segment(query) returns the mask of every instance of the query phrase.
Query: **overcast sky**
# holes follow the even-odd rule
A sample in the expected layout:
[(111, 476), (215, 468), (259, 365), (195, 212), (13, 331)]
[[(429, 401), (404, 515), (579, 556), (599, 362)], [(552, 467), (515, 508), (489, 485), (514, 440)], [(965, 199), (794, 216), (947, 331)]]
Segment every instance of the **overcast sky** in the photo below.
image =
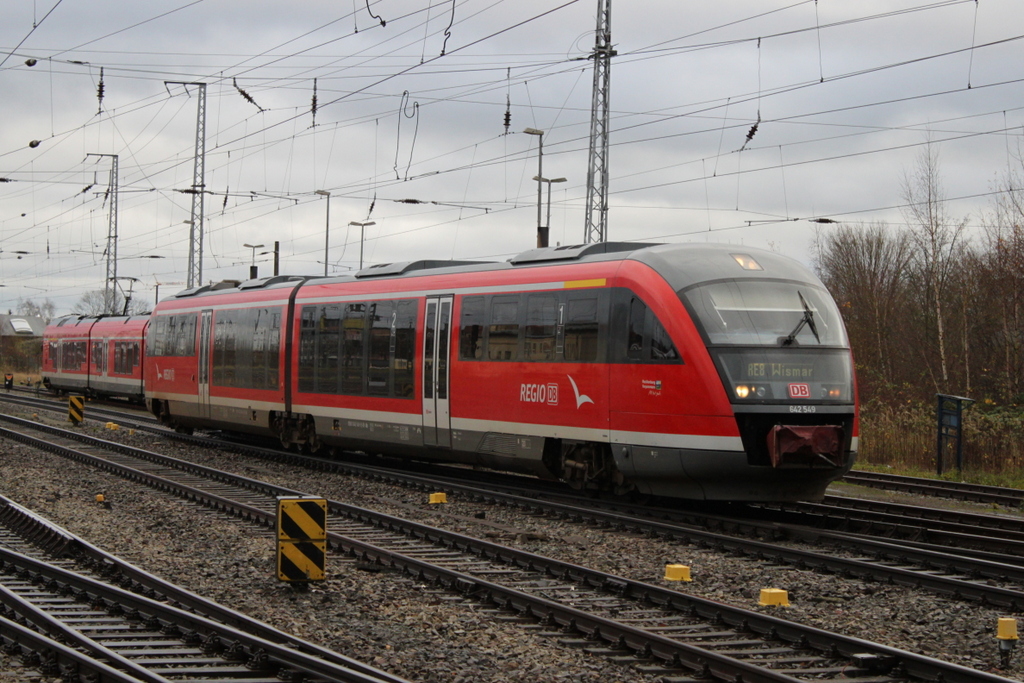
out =
[[(63, 313), (85, 292), (104, 288), (111, 156), (119, 160), (118, 276), (138, 278), (135, 294), (150, 301), (182, 288), (186, 280), (193, 176), (198, 90), (168, 81), (207, 83), (203, 281), (246, 278), (253, 253), (261, 275), (271, 274), (271, 245), (279, 240), (282, 273), (323, 274), (327, 199), (316, 190), (330, 192), (329, 273), (359, 267), (359, 222), (370, 221), (363, 244), (365, 264), (432, 258), (506, 259), (536, 244), (538, 138), (521, 132), (527, 127), (544, 130), (543, 176), (568, 180), (552, 186), (551, 243), (582, 243), (593, 75), (587, 57), (593, 48), (597, 0), (370, 0), (288, 2), (187, 0), (4, 0), (0, 12), (0, 309), (14, 308), (19, 298), (51, 299)], [(738, 0), (712, 3), (675, 0), (613, 0), (609, 236), (614, 241), (718, 241), (776, 250), (811, 264), (816, 217), (857, 224), (883, 220), (903, 230), (901, 180), (929, 140), (937, 152), (952, 216), (969, 219), (971, 234), (979, 237), (999, 179), (1015, 161), (1024, 126), (1024, 10), (1013, 0), (805, 0)]]

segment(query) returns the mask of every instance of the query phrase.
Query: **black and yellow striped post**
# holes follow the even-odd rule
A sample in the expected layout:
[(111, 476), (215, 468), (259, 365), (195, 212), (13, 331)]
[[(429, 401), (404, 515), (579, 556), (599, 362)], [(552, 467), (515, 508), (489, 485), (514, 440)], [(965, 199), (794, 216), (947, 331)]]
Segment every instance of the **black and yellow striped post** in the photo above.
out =
[(69, 421), (76, 426), (84, 420), (84, 396), (76, 395), (69, 395)]
[(327, 503), (326, 499), (303, 497), (277, 497), (277, 572), (279, 580), (300, 583), (325, 580)]

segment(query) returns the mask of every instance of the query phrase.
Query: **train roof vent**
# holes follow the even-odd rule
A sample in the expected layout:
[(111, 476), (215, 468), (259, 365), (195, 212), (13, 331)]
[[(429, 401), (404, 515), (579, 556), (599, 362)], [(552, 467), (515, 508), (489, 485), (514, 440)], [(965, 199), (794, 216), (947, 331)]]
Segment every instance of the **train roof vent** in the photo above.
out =
[(266, 287), (277, 284), (287, 282), (297, 281), (307, 279), (303, 276), (287, 275), (281, 275), (249, 280), (238, 285), (239, 289), (250, 289)]
[(413, 271), (469, 265), (479, 265), (493, 262), (483, 261), (451, 260), (421, 260), (415, 261), (378, 264), (356, 272), (355, 277), (360, 278), (391, 276), (400, 275)]
[(234, 280), (223, 280), (223, 281), (189, 289), (183, 290), (174, 295), (176, 298), (180, 298), (192, 296), (205, 292), (236, 288), (240, 286), (240, 281)]
[(539, 248), (524, 252), (510, 259), (508, 261), (514, 265), (553, 261), (577, 260), (590, 255), (632, 251), (657, 245), (653, 243), (611, 242), (599, 242), (589, 244)]

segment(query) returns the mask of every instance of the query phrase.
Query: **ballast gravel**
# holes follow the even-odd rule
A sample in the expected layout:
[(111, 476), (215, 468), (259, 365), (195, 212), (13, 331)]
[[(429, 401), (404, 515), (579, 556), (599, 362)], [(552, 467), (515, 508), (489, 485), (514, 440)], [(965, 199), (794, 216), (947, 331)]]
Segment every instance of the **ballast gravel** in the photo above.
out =
[[(413, 681), (432, 683), (539, 681), (579, 682), (656, 681), (658, 677), (591, 655), (511, 623), (495, 620), (482, 606), (392, 571), (366, 571), (338, 554), (329, 556), (328, 580), (300, 593), (277, 581), (274, 571), (274, 541), (271, 533), (69, 461), (0, 438), (0, 492), (117, 555), (184, 587), (294, 634)], [(86, 423), (79, 430), (265, 481), (646, 582), (917, 653), (1017, 680), (1024, 680), (1024, 651), (1012, 658), (1010, 669), (1000, 669), (995, 630), (998, 618), (1018, 615), (903, 587), (846, 578), (724, 554), (675, 542), (527, 514), (502, 506), (466, 501), (450, 494), (446, 505), (428, 505), (426, 493), (362, 478), (308, 471), (223, 451), (180, 446), (142, 433), (110, 432)], [(762, 587), (788, 590), (790, 607), (762, 607), (757, 604)], [(664, 582), (665, 564), (689, 564), (693, 582)], [(94, 502), (98, 493), (104, 494), (110, 508)], [(8, 670), (0, 653), (0, 670)]]

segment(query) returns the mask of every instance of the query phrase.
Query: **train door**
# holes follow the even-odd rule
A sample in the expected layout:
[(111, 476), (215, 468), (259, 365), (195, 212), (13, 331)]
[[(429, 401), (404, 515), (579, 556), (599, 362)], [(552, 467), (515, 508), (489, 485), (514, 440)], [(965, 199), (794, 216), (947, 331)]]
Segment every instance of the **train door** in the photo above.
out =
[(451, 448), (451, 433), (449, 403), (449, 378), (450, 338), (453, 297), (449, 296), (427, 297), (425, 318), (423, 356), (423, 424), (424, 444)]
[(212, 310), (201, 311), (198, 363), (198, 391), (199, 413), (200, 417), (209, 418), (211, 413), (210, 408), (210, 353), (212, 324)]

